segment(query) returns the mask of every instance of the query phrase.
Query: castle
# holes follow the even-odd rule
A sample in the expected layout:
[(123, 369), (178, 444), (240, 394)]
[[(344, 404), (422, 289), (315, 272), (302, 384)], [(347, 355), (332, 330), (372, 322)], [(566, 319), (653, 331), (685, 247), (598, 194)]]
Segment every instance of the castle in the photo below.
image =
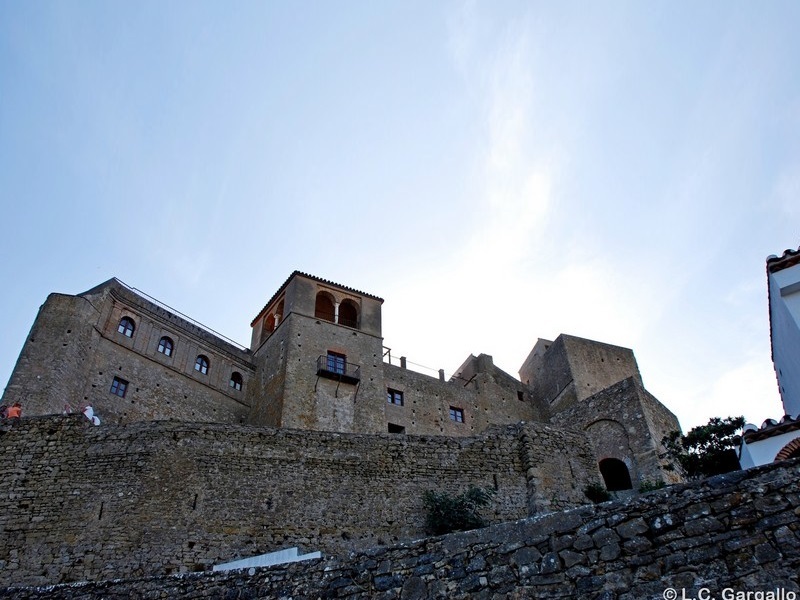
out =
[[(496, 523), (586, 503), (584, 487), (602, 481), (609, 491), (632, 495), (642, 483), (676, 480), (662, 464), (660, 439), (679, 427), (676, 417), (644, 389), (632, 350), (566, 335), (537, 341), (515, 378), (495, 366), (490, 355), (469, 356), (451, 378), (426, 376), (390, 359), (381, 331), (381, 298), (295, 270), (254, 318), (250, 348), (242, 347), (115, 278), (77, 295), (51, 294), (40, 309), (1, 401), (23, 403), (25, 419), (2, 425), (0, 455), (8, 471), (0, 484), (0, 524), (6, 538), (0, 545), (0, 583), (40, 583), (209, 569), (213, 563), (297, 544), (336, 553), (422, 535), (421, 497), (425, 489), (460, 491), (470, 484), (493, 486), (497, 493), (490, 519)], [(103, 421), (97, 428), (80, 415), (59, 416), (90, 404)], [(75, 513), (90, 515), (84, 524), (76, 520)], [(47, 488), (55, 481), (63, 494)]]

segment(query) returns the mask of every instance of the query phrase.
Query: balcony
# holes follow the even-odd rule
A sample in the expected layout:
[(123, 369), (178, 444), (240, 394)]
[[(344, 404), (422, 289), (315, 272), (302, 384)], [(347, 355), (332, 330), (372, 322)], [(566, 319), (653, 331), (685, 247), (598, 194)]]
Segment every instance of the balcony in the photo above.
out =
[(341, 382), (351, 384), (357, 384), (360, 380), (360, 366), (353, 364), (347, 362), (345, 356), (330, 354), (319, 356), (317, 360), (317, 376), (335, 380)]

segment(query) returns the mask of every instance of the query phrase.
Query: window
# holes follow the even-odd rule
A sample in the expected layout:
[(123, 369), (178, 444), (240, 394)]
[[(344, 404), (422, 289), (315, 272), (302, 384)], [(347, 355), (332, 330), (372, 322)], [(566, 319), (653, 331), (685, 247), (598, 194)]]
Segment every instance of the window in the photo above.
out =
[(405, 433), (405, 428), (406, 427), (391, 423), (388, 423), (388, 433), (403, 434)]
[(329, 351), (327, 355), (327, 370), (330, 372), (342, 375), (346, 373), (346, 355), (341, 354)]
[(464, 416), (463, 409), (451, 406), (449, 409), (449, 415), (451, 420), (460, 423), (464, 423)]
[(238, 391), (242, 390), (243, 380), (242, 376), (239, 372), (234, 372), (231, 376), (229, 383), (230, 387)]
[(128, 385), (128, 381), (115, 376), (113, 379), (110, 390), (110, 393), (118, 396), (124, 398), (125, 396)]
[(387, 391), (387, 399), (388, 403), (393, 404), (400, 406), (404, 406), (404, 401), (403, 392), (389, 388)]
[(160, 340), (158, 347), (158, 352), (163, 354), (168, 357), (172, 355), (174, 345), (172, 340), (168, 337), (164, 336)]
[(199, 355), (196, 360), (195, 365), (195, 370), (205, 375), (208, 373), (209, 367), (209, 361), (207, 357), (203, 355)]
[(130, 338), (132, 337), (135, 329), (135, 325), (133, 320), (128, 317), (123, 317), (120, 321), (118, 327), (118, 332)]

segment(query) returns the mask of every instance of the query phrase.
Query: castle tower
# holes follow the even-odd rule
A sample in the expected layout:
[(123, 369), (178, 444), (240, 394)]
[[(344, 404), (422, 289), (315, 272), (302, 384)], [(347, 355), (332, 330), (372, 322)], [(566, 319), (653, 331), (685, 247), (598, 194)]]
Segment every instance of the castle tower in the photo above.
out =
[(553, 341), (539, 339), (520, 370), (520, 380), (532, 388), (532, 400), (550, 413), (550, 423), (583, 431), (592, 442), (606, 486), (611, 491), (635, 490), (645, 481), (662, 481), (671, 477), (664, 469), (661, 442), (663, 437), (680, 428), (677, 418), (644, 388), (635, 357), (631, 349), (562, 334)]
[(251, 408), (249, 423), (290, 428), (346, 432), (376, 433), (385, 431), (385, 396), (382, 359), (381, 312), (382, 299), (296, 270), (272, 297), (251, 323), (252, 330), (251, 347), (258, 377), (247, 393)]

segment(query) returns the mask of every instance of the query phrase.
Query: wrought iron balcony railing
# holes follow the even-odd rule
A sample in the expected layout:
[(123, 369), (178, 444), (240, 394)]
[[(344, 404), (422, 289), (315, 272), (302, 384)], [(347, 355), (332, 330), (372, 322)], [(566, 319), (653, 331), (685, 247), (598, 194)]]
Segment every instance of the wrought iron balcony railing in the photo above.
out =
[(354, 384), (360, 381), (360, 365), (348, 363), (343, 356), (329, 354), (319, 356), (317, 360), (317, 376), (324, 377), (346, 383)]

